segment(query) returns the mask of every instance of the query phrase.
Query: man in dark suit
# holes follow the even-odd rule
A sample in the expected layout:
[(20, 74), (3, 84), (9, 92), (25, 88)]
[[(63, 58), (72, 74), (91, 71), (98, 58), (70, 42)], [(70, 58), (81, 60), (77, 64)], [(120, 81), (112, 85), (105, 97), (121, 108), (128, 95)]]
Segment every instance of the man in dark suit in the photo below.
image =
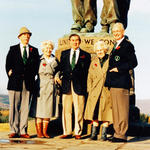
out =
[(30, 96), (33, 90), (35, 79), (35, 75), (37, 74), (38, 68), (38, 62), (39, 56), (38, 49), (30, 45), (29, 46), (29, 41), (32, 34), (26, 27), (22, 27), (20, 30), (18, 37), (20, 40), (20, 44), (12, 46), (11, 46), (6, 59), (6, 70), (8, 77), (8, 83), (7, 90), (8, 88), (10, 106), (9, 115), (10, 131), (9, 138), (21, 137), (24, 138), (30, 138), (30, 137), (27, 133), (27, 122), (29, 110), (29, 104)]
[(62, 73), (62, 96), (63, 110), (62, 114), (63, 128), (63, 134), (60, 138), (68, 138), (72, 137), (72, 105), (74, 106), (75, 116), (75, 139), (80, 139), (83, 127), (83, 118), (85, 99), (85, 95), (87, 91), (87, 76), (91, 58), (90, 54), (80, 49), (79, 46), (81, 42), (80, 36), (76, 34), (72, 34), (69, 38), (71, 49), (66, 50), (61, 53), (60, 64), (60, 70)]
[(125, 31), (122, 23), (117, 23), (113, 26), (112, 31), (112, 33), (116, 42), (115, 46), (110, 55), (109, 67), (107, 73), (105, 86), (109, 87), (110, 89), (111, 96), (112, 102), (113, 124), (115, 132), (113, 137), (112, 142), (126, 142), (127, 140), (126, 131), (127, 133), (128, 127), (129, 106), (129, 89), (131, 88), (132, 84), (131, 78), (129, 73), (129, 69), (130, 70), (134, 69), (137, 65), (137, 61), (133, 44), (123, 35)]

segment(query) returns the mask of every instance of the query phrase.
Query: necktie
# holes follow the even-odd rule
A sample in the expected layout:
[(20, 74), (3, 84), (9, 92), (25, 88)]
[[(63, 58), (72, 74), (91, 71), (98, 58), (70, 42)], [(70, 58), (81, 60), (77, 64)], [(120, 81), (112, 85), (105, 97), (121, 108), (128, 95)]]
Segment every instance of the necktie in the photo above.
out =
[(23, 63), (26, 64), (27, 62), (27, 55), (26, 46), (22, 47), (24, 48), (23, 55)]
[(114, 46), (112, 51), (114, 52), (116, 48), (117, 42), (115, 42)]
[(72, 61), (71, 65), (72, 71), (75, 67), (75, 63), (76, 57), (76, 53), (75, 50), (72, 57)]

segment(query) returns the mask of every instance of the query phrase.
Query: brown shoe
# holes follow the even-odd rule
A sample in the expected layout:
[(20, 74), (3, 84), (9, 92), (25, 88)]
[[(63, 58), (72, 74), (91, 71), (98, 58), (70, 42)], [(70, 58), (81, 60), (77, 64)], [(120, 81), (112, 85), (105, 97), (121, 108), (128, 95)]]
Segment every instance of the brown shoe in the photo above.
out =
[(62, 139), (67, 139), (72, 138), (72, 135), (63, 135), (59, 137)]
[(21, 134), (20, 137), (23, 138), (30, 138), (29, 134)]
[(19, 135), (16, 133), (12, 133), (8, 135), (10, 139), (11, 138), (19, 138)]
[(75, 139), (81, 139), (81, 135), (75, 135)]

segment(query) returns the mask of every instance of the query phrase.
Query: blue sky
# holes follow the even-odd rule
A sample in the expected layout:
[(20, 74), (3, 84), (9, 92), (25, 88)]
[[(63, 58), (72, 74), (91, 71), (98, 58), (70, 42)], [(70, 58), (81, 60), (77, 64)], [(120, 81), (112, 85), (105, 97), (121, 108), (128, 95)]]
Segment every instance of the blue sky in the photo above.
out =
[[(70, 28), (73, 22), (71, 4), (71, 0), (10, 0), (0, 0), (0, 45), (0, 69), (1, 67), (0, 74), (0, 94), (7, 94), (6, 85), (7, 87), (7, 77), (5, 71), (5, 60), (10, 46), (19, 43), (19, 41), (17, 37), (20, 27), (25, 26), (29, 28), (33, 34), (29, 43), (38, 48), (40, 53), (40, 45), (41, 41), (46, 40), (52, 40), (55, 44), (55, 49), (57, 49), (57, 42), (59, 38), (66, 34), (70, 33)], [(136, 94), (137, 99), (150, 99), (150, 90), (149, 86), (150, 82), (150, 71), (149, 67), (150, 61), (150, 52), (149, 48), (150, 40), (149, 36), (150, 32), (150, 18), (149, 20), (150, 12), (150, 0), (132, 0), (130, 7), (128, 18), (128, 27), (126, 33), (129, 37), (130, 41), (134, 44), (139, 65), (135, 70), (135, 74)], [(98, 0), (98, 21), (95, 32), (99, 32), (101, 27), (100, 24), (100, 14), (102, 7), (102, 0)]]

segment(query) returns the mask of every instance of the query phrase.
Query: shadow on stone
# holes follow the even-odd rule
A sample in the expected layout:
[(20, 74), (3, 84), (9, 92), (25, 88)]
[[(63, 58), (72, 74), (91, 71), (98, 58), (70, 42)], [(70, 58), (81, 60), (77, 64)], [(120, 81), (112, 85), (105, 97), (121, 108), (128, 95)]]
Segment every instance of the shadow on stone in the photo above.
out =
[(50, 122), (48, 128), (48, 134), (52, 137), (61, 135), (63, 132), (62, 125), (62, 121), (59, 117), (58, 119), (52, 120)]

